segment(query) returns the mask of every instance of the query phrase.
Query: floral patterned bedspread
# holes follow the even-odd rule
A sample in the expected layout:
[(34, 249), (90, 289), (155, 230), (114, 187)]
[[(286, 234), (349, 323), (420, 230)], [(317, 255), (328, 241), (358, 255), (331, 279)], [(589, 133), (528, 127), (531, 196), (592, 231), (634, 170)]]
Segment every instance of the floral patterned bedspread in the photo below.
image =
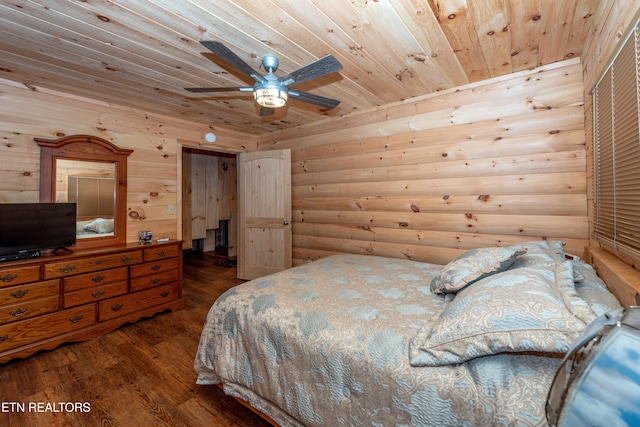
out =
[[(283, 426), (431, 426), (546, 425), (544, 408), (548, 390), (562, 356), (548, 357), (536, 354), (499, 354), (476, 358), (464, 363), (432, 367), (411, 365), (409, 354), (412, 340), (439, 316), (456, 294), (431, 294), (430, 283), (443, 266), (398, 259), (356, 255), (335, 255), (236, 286), (222, 295), (211, 308), (203, 329), (195, 364), (198, 384), (224, 383), (224, 392), (245, 400)], [(597, 283), (585, 286), (592, 299), (599, 299), (604, 290)]]

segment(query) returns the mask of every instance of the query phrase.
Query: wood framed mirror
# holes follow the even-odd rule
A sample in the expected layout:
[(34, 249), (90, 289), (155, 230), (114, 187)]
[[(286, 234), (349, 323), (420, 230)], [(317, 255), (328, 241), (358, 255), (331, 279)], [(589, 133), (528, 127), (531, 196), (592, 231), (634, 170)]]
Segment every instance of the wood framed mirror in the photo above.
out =
[(134, 151), (120, 148), (110, 142), (98, 137), (87, 135), (72, 135), (56, 139), (34, 138), (41, 150), (40, 163), (40, 202), (75, 202), (77, 206), (76, 249), (96, 248), (126, 244), (127, 176), (127, 158)]

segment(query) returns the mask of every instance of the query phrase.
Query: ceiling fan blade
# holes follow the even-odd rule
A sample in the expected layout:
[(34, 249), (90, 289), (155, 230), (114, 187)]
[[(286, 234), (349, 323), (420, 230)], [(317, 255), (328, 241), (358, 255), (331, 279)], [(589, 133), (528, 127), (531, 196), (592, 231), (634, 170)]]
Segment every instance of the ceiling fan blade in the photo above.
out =
[(199, 92), (218, 92), (239, 91), (251, 91), (254, 89), (251, 87), (223, 87), (215, 88), (209, 87), (205, 87), (203, 88), (185, 88), (185, 90), (196, 93)]
[(275, 112), (274, 108), (262, 107), (260, 109), (260, 116), (262, 117), (266, 116), (273, 115)]
[(339, 105), (341, 101), (334, 99), (306, 92), (289, 90), (289, 96), (308, 103), (331, 109)]
[(215, 41), (201, 41), (200, 43), (205, 47), (236, 68), (243, 73), (252, 78), (257, 82), (262, 82), (266, 79), (257, 71), (225, 46), (223, 43)]
[(302, 67), (279, 79), (287, 87), (303, 83), (310, 80), (321, 77), (339, 70), (343, 68), (342, 64), (337, 59), (331, 55), (328, 55)]

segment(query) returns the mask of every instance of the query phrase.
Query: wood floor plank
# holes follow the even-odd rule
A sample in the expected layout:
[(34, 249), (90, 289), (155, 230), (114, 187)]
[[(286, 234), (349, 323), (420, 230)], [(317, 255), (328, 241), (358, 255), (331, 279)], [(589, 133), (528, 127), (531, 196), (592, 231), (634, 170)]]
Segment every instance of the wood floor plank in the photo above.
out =
[[(184, 252), (184, 288), (185, 308), (179, 311), (163, 313), (122, 327), (111, 333), (91, 341), (65, 345), (51, 351), (41, 352), (23, 360), (15, 360), (0, 366), (0, 413), (0, 426), (99, 426), (103, 427), (116, 426), (205, 426), (267, 427), (269, 424), (214, 386), (200, 386), (195, 384), (196, 376), (193, 365), (202, 326), (211, 305), (226, 290), (242, 282), (235, 277), (237, 269), (215, 265), (222, 259), (214, 253)], [(60, 402), (88, 402), (90, 411), (60, 412)], [(59, 411), (28, 411), (30, 405), (54, 405), (48, 408)], [(24, 405), (24, 412), (15, 409), (6, 411), (13, 402)]]

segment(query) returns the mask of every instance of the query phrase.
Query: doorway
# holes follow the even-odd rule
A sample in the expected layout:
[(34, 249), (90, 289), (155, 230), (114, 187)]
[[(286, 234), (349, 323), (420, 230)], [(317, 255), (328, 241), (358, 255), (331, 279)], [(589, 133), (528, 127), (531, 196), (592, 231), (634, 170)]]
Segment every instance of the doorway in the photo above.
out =
[(184, 242), (183, 246), (184, 250), (212, 253), (233, 261), (237, 256), (237, 163), (235, 154), (206, 150), (183, 146), (182, 151), (182, 234)]

